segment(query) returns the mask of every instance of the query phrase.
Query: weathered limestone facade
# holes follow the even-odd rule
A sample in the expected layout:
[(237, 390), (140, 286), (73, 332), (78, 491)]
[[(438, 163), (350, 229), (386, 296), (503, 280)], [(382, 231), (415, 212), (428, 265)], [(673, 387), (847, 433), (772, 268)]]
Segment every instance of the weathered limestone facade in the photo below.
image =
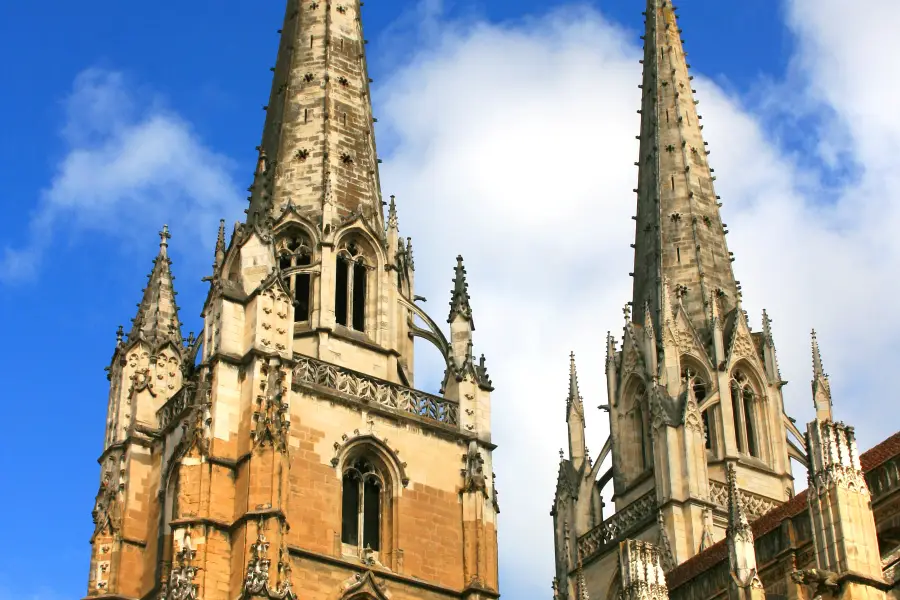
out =
[[(598, 454), (590, 457), (585, 446), (585, 415), (572, 356), (567, 404), (569, 452), (561, 452), (553, 515), (556, 563), (555, 598), (571, 600), (609, 600), (631, 595), (626, 571), (643, 568), (644, 560), (623, 568), (623, 544), (639, 543), (651, 548), (666, 576), (666, 585), (647, 594), (688, 600), (761, 600), (765, 597), (806, 600), (823, 595), (882, 599), (886, 593), (898, 598), (900, 547), (900, 436), (874, 448), (871, 460), (858, 456), (851, 428), (833, 421), (830, 389), (813, 332), (813, 400), (817, 413), (805, 436), (785, 413), (771, 323), (763, 310), (761, 332), (751, 331), (742, 305), (740, 284), (735, 278), (706, 145), (674, 5), (668, 0), (647, 0), (645, 25), (638, 185), (632, 301), (626, 306), (622, 345), (608, 334), (606, 370), (609, 404), (599, 407), (609, 413), (611, 434)], [(791, 458), (810, 469), (810, 490), (795, 497)], [(615, 512), (607, 516), (601, 493), (610, 483)], [(613, 467), (601, 470), (609, 456)]]
[[(160, 249), (130, 334), (120, 330), (109, 370), (110, 396), (87, 596), (91, 598), (180, 600), (289, 599), (486, 599), (499, 597), (497, 565), (497, 495), (492, 467), (490, 381), (483, 360), (472, 355), (474, 324), (461, 256), (456, 260), (449, 315), (451, 338), (416, 304), (412, 242), (400, 238), (396, 203), (392, 197), (385, 217), (380, 193), (359, 1), (289, 0), (246, 221), (236, 224), (228, 240), (221, 224), (200, 336), (182, 339), (167, 249), (169, 232), (162, 231)], [(414, 389), (413, 337), (428, 339), (445, 355), (447, 369), (440, 397)]]

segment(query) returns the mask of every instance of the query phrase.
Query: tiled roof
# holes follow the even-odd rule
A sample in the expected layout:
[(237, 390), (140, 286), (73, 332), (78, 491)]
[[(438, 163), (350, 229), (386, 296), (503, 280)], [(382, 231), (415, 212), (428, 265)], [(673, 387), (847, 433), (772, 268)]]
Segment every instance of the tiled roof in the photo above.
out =
[[(728, 551), (726, 541), (724, 539), (674, 568), (666, 576), (668, 588), (673, 590), (726, 559)], [(785, 519), (797, 516), (807, 508), (807, 491), (804, 490), (793, 498), (758, 518), (751, 524), (754, 535), (757, 539), (779, 527)], [(860, 455), (860, 462), (864, 472), (868, 472), (894, 456), (900, 454), (900, 433), (899, 431), (879, 444)]]

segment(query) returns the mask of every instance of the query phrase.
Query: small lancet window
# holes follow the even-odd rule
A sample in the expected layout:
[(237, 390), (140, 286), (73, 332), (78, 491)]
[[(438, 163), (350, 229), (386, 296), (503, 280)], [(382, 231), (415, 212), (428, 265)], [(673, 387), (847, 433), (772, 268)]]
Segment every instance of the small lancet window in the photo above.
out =
[[(708, 384), (699, 372), (691, 366), (685, 366), (682, 370), (681, 375), (685, 390), (689, 389), (693, 391), (694, 396), (698, 406), (701, 405), (708, 395)], [(710, 414), (711, 408), (701, 411), (705, 440), (705, 448), (709, 450), (714, 450), (714, 432), (712, 425)]]
[(739, 451), (760, 459), (757, 419), (757, 395), (747, 375), (739, 370), (735, 370), (732, 376), (731, 385), (732, 405), (737, 443)]
[(295, 323), (308, 322), (310, 317), (311, 274), (302, 268), (311, 265), (312, 251), (307, 239), (303, 236), (283, 237), (278, 243), (278, 260), (285, 284), (290, 291), (294, 308), (293, 317)]
[(645, 386), (641, 385), (635, 390), (634, 401), (634, 406), (630, 412), (631, 420), (631, 428), (635, 453), (634, 457), (638, 467), (636, 474), (640, 474), (652, 465), (652, 449), (648, 435), (648, 427), (647, 416), (645, 412), (647, 392)]
[(336, 264), (335, 291), (335, 316), (337, 324), (359, 331), (365, 331), (366, 319), (366, 305), (369, 267), (357, 244), (352, 242), (342, 246), (338, 253)]
[(382, 493), (385, 488), (382, 478), (371, 462), (362, 457), (352, 462), (344, 472), (342, 480), (342, 543), (354, 547), (361, 551), (367, 549), (380, 552), (381, 539)]

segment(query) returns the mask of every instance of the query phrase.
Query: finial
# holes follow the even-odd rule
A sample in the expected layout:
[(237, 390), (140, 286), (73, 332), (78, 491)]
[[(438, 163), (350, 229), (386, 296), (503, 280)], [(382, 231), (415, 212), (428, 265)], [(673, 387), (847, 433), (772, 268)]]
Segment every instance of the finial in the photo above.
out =
[(408, 264), (410, 265), (410, 268), (414, 270), (414, 264), (413, 247), (411, 237), (407, 237), (407, 241), (406, 252)]
[(119, 325), (116, 332), (116, 337), (117, 345), (122, 343), (124, 338), (124, 333), (123, 326)]
[(628, 303), (624, 306), (623, 310), (623, 314), (626, 322), (626, 325), (630, 323), (631, 315), (631, 307), (630, 303)]
[(570, 375), (568, 401), (567, 403), (570, 407), (574, 403), (582, 401), (581, 399), (577, 377), (576, 365), (574, 352), (570, 352)]
[(463, 262), (463, 256), (457, 255), (457, 262), (454, 273), (453, 288), (451, 292), (450, 311), (448, 322), (452, 322), (458, 315), (467, 320), (472, 321), (472, 311), (470, 303), (470, 297), (468, 293), (468, 285), (466, 279), (466, 271)]
[(827, 378), (824, 372), (816, 332), (814, 328), (811, 333), (813, 361), (814, 378), (818, 378), (820, 377)]
[(388, 214), (388, 227), (395, 229), (398, 227), (398, 217), (395, 199), (395, 195), (391, 195), (390, 200)]
[(221, 268), (224, 261), (225, 251), (225, 220), (220, 218), (215, 252), (214, 273), (218, 273)]
[(609, 331), (607, 333), (607, 350), (606, 361), (608, 365), (614, 358), (616, 350), (616, 345), (615, 340)]
[(171, 237), (167, 224), (164, 224), (163, 229), (159, 232), (160, 240), (160, 254), (164, 256), (167, 254), (168, 241)]
[(763, 332), (765, 341), (771, 346), (774, 345), (772, 334), (771, 327), (772, 322), (768, 315), (766, 310), (763, 308), (762, 318)]
[(816, 331), (812, 330), (811, 336), (812, 340), (813, 370), (814, 372), (811, 384), (814, 403), (816, 411), (816, 419), (823, 422), (833, 420), (832, 401), (828, 376), (824, 372)]
[(750, 526), (745, 512), (741, 495), (737, 482), (736, 470), (733, 464), (729, 463), (726, 468), (726, 480), (728, 492), (728, 509), (729, 513), (728, 522), (728, 535), (735, 536), (745, 533), (749, 533)]
[(563, 461), (565, 458), (565, 454), (563, 449), (561, 448), (560, 447), (559, 453), (560, 461)]

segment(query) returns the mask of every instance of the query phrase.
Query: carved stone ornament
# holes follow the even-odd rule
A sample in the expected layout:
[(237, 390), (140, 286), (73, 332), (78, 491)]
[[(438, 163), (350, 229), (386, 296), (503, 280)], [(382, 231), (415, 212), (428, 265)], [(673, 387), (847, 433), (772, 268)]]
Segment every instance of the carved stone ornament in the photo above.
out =
[(467, 466), (463, 469), (464, 481), (463, 492), (481, 491), (487, 497), (486, 478), (484, 472), (484, 460), (479, 450), (476, 440), (471, 440), (469, 444), (467, 453), (463, 457)]
[(373, 403), (403, 414), (410, 414), (456, 428), (459, 424), (459, 406), (456, 402), (369, 376), (325, 362), (306, 357), (298, 357), (293, 373), (292, 385), (301, 386), (323, 387), (356, 401), (364, 403)]
[(169, 575), (168, 581), (164, 583), (159, 596), (160, 600), (198, 600), (198, 586), (193, 582), (201, 568), (191, 565), (197, 552), (190, 547), (190, 538), (186, 537), (184, 544), (176, 556), (176, 564), (172, 569)]
[(375, 600), (390, 600), (391, 594), (383, 583), (379, 584), (375, 579), (372, 571), (368, 570), (363, 573), (358, 573), (349, 578), (343, 585), (341, 598), (347, 600), (361, 598), (371, 598)]
[(650, 520), (657, 509), (656, 491), (652, 490), (611, 516), (596, 527), (579, 538), (578, 543), (579, 556), (586, 561), (602, 551), (613, 543), (620, 541), (629, 533), (638, 526)]
[(290, 565), (287, 552), (282, 548), (280, 552), (280, 559), (277, 566), (278, 570), (279, 581), (273, 589), (269, 584), (271, 561), (268, 557), (269, 543), (264, 534), (264, 522), (261, 518), (257, 527), (257, 540), (251, 547), (251, 556), (248, 563), (243, 584), (243, 592), (240, 598), (268, 598), (272, 600), (295, 600), (296, 596), (292, 586)]
[(814, 568), (808, 570), (798, 571), (794, 571), (789, 575), (795, 584), (809, 586), (813, 592), (813, 598), (820, 598), (824, 596), (836, 596), (840, 589), (840, 582), (837, 574), (833, 572)]
[(251, 435), (256, 446), (264, 446), (268, 443), (272, 444), (275, 449), (282, 452), (286, 450), (290, 425), (289, 420), (288, 390), (285, 384), (286, 375), (278, 359), (272, 359), (268, 364), (264, 364), (261, 368), (259, 390), (253, 415), (255, 427)]

